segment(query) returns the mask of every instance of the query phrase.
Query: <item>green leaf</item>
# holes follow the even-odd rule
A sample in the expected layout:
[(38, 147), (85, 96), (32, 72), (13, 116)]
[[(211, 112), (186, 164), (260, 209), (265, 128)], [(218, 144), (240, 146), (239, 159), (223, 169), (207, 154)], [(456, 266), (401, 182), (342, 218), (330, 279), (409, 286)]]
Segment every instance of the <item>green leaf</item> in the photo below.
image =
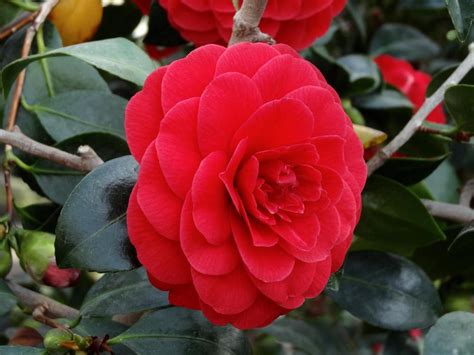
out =
[[(84, 173), (68, 169), (62, 166), (43, 159), (36, 162), (32, 167), (32, 171), (34, 178), (45, 195), (54, 202), (63, 205), (72, 191), (85, 175)], [(56, 147), (62, 150), (75, 154), (79, 146), (86, 145), (92, 147), (102, 160), (106, 161), (129, 154), (128, 147), (124, 139), (108, 133), (87, 133), (69, 138), (57, 144)]]
[(450, 87), (445, 94), (445, 104), (451, 117), (456, 123), (459, 129), (470, 133), (474, 133), (474, 104), (466, 104), (472, 102), (474, 95), (474, 85), (468, 85), (463, 84)]
[(403, 9), (416, 10), (428, 10), (435, 9), (433, 10), (444, 9), (445, 5), (444, 0), (399, 0), (398, 3), (399, 7)]
[(474, 222), (472, 222), (466, 226), (451, 244), (448, 250), (451, 255), (455, 257), (462, 258), (468, 258), (473, 255), (474, 249)]
[(435, 136), (428, 135), (420, 133), (411, 138), (409, 142), (402, 147), (399, 152), (404, 155), (400, 157), (391, 158), (376, 172), (379, 174), (397, 181), (405, 185), (413, 185), (423, 180), (436, 170), (439, 166), (449, 155), (449, 150), (446, 139)]
[(374, 176), (369, 179), (363, 192), (363, 206), (361, 218), (355, 232), (358, 237), (353, 246), (354, 250), (370, 249), (394, 252), (404, 255), (411, 255), (415, 249), (445, 239), (444, 234), (416, 195), (400, 184), (392, 180), (378, 176)]
[(89, 291), (81, 307), (81, 314), (89, 316), (111, 316), (117, 314), (125, 314), (142, 311), (169, 305), (167, 294), (158, 290), (151, 285), (143, 267), (138, 269), (124, 272), (107, 274), (100, 279)]
[(474, 315), (467, 312), (454, 312), (445, 315), (439, 319), (433, 327), (429, 331), (425, 340), (425, 354), (430, 355), (443, 355), (450, 354), (467, 355), (472, 354), (472, 350), (474, 349)]
[(128, 238), (126, 222), (126, 211), (128, 204), (129, 196), (137, 178), (137, 163), (130, 155), (109, 161), (95, 169), (84, 178), (76, 187), (67, 200), (61, 213), (56, 231), (56, 259), (60, 267), (72, 267), (90, 271), (109, 272), (129, 270), (138, 266), (134, 250)]
[(16, 298), (9, 288), (6, 283), (3, 279), (0, 279), (0, 316), (4, 315), (10, 312), (11, 310), (16, 304), (17, 303)]
[(336, 62), (340, 65), (349, 73), (349, 79), (350, 83), (347, 91), (347, 95), (351, 95), (368, 93), (373, 91), (378, 87), (379, 87), (382, 81), (380, 75), (377, 65), (367, 56), (354, 54), (339, 58)]
[(60, 94), (42, 101), (38, 104), (35, 104), (32, 108), (38, 117), (42, 125), (53, 139), (57, 141), (61, 141), (79, 134), (91, 132), (102, 132), (111, 133), (123, 137), (125, 136), (123, 126), (124, 114), (127, 101), (121, 97), (106, 92), (86, 90), (78, 90)]
[(15, 210), (19, 217), (21, 221), (23, 228), (29, 230), (39, 230), (51, 233), (54, 233), (58, 217), (61, 209), (58, 205), (51, 203), (37, 203), (39, 204), (34, 204), (23, 207), (15, 206)]
[(409, 111), (409, 114), (411, 114), (413, 109), (412, 103), (402, 94), (395, 90), (391, 90), (385, 89), (381, 91), (381, 92), (354, 98), (354, 105), (361, 109), (370, 110), (387, 110), (392, 109)]
[(142, 318), (125, 332), (109, 341), (110, 345), (122, 344), (139, 354), (154, 354), (158, 348), (161, 354), (221, 354), (242, 355), (251, 354), (251, 349), (245, 334), (232, 326), (220, 327), (211, 325), (200, 312), (174, 307), (154, 312)]
[(100, 69), (117, 76), (122, 79), (126, 80), (141, 86), (146, 78), (155, 68), (155, 66), (149, 57), (140, 49), (134, 43), (123, 38), (116, 38), (99, 41), (91, 42), (60, 48), (41, 54), (32, 55), (24, 59), (20, 59), (13, 62), (6, 66), (1, 73), (4, 92), (4, 95), (7, 96), (13, 83), (20, 72), (29, 64), (40, 59), (61, 56), (71, 56), (82, 60)]
[(459, 203), (459, 190), (461, 186), (461, 183), (457, 174), (457, 173), (452, 164), (451, 161), (444, 161), (431, 175), (427, 177), (424, 181), (430, 192), (432, 193), (436, 200), (442, 201), (450, 203)]
[(19, 14), (21, 10), (16, 6), (10, 3), (3, 1), (1, 5), (0, 20), (0, 28), (1, 28), (9, 23)]
[(388, 54), (408, 60), (420, 60), (432, 58), (440, 52), (439, 46), (433, 41), (417, 29), (413, 27), (401, 24), (390, 23), (382, 26), (374, 35), (370, 44), (369, 54), (376, 56), (383, 54)]
[[(428, 97), (434, 94), (434, 93), (449, 77), (455, 70), (459, 64), (454, 64), (456, 65), (451, 65), (446, 68), (442, 69), (433, 76), (431, 81), (427, 90), (426, 96)], [(474, 84), (474, 70), (471, 70), (460, 82), (460, 84)]]
[(269, 326), (258, 330), (258, 333), (270, 335), (276, 339), (279, 344), (291, 344), (291, 348), (298, 354), (351, 354), (344, 341), (341, 341), (339, 334), (335, 331), (333, 323), (332, 325), (321, 322), (309, 324), (303, 321), (285, 317), (278, 320)]
[(47, 354), (45, 350), (46, 349), (34, 348), (36, 347), (18, 346), (0, 346), (0, 353), (3, 355), (45, 355)]
[(474, 2), (471, 0), (445, 0), (448, 8), (448, 10), (455, 28), (458, 34), (458, 37), (463, 43), (469, 35), (472, 25), (474, 21)]
[(373, 325), (386, 329), (402, 331), (417, 328), (424, 328), (434, 324), (442, 310), (441, 303), (438, 294), (431, 281), (421, 269), (410, 261), (402, 257), (392, 254), (373, 251), (353, 252), (348, 255), (344, 268), (344, 273), (340, 279), (340, 287), (338, 292), (327, 290), (327, 294), (341, 307), (361, 319)]

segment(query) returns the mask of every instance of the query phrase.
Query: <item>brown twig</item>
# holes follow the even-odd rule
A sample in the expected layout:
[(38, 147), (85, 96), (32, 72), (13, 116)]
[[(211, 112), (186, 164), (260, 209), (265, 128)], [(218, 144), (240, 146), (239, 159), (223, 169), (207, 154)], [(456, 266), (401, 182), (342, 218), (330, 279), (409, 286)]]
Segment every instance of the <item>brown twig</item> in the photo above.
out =
[(241, 8), (236, 13), (234, 16), (233, 32), (228, 46), (242, 42), (263, 42), (271, 44), (276, 43), (270, 36), (260, 31), (259, 26), (260, 21), (266, 8), (267, 2), (269, 0), (244, 0)]
[(15, 20), (9, 24), (8, 24), (1, 29), (0, 30), (0, 41), (1, 41), (7, 38), (34, 20), (38, 14), (38, 12), (34, 12), (32, 13), (27, 13)]
[[(59, 0), (45, 0), (40, 6), (32, 23), (26, 33), (21, 52), (21, 58), (25, 58), (29, 55), (34, 37), (39, 28), (44, 22), (51, 11), (55, 7)], [(23, 69), (19, 75), (16, 81), (15, 87), (7, 116), (6, 131), (12, 131), (15, 125), (17, 115), (24, 83), (25, 81), (26, 69)], [(6, 211), (10, 218), (11, 219), (13, 215), (13, 195), (11, 187), (11, 167), (8, 163), (4, 165), (4, 176), (6, 196)], [(12, 149), (11, 145), (7, 144), (5, 147), (5, 157), (9, 154)]]
[(474, 197), (474, 179), (470, 179), (470, 180), (466, 182), (466, 183), (462, 189), (460, 199), (460, 203), (458, 203), (462, 206), (468, 207), (470, 208), (471, 207), (471, 203)]
[(88, 172), (92, 170), (103, 163), (103, 160), (97, 155), (93, 149), (88, 146), (81, 146), (78, 150), (78, 155), (71, 154), (51, 146), (46, 145), (33, 140), (22, 133), (16, 125), (12, 131), (0, 129), (0, 142), (14, 147), (32, 155), (43, 158), (78, 171)]
[(443, 101), (446, 90), (451, 86), (459, 83), (474, 66), (474, 43), (469, 46), (469, 54), (465, 59), (447, 80), (441, 86), (433, 95), (426, 99), (424, 103), (398, 135), (388, 144), (375, 155), (368, 163), (368, 172), (369, 176), (379, 168), (415, 134), (422, 125), (424, 121), (431, 112)]
[(35, 320), (48, 326), (52, 328), (56, 328), (65, 330), (69, 331), (69, 329), (64, 325), (47, 316), (46, 314), (48, 313), (49, 307), (47, 303), (42, 303), (44, 304), (40, 304), (33, 309), (32, 316)]
[(45, 313), (50, 317), (57, 318), (65, 318), (74, 319), (79, 316), (79, 311), (76, 309), (60, 303), (48, 297), (23, 287), (11, 281), (7, 281), (7, 284), (10, 289), (16, 296), (21, 304), (33, 310), (39, 306), (43, 305), (47, 305), (47, 309)]
[(468, 207), (463, 206), (459, 205), (440, 202), (429, 200), (421, 200), (432, 216), (463, 224), (467, 224), (474, 220), (474, 210)]

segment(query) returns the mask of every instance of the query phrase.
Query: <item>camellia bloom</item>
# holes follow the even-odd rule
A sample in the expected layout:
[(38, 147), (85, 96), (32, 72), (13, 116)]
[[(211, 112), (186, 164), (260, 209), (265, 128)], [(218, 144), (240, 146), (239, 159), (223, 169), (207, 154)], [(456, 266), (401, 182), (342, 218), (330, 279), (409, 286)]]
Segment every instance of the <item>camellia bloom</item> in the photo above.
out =
[[(381, 55), (374, 59), (379, 68), (385, 81), (394, 86), (407, 96), (417, 110), (419, 109), (425, 100), (426, 92), (431, 81), (431, 76), (424, 72), (415, 70), (409, 62), (387, 55)], [(441, 105), (440, 105), (434, 109), (428, 117), (427, 121), (435, 123), (446, 124), (446, 117)]]
[[(270, 35), (278, 42), (287, 44), (298, 50), (308, 47), (319, 37), (327, 31), (333, 18), (340, 13), (346, 4), (346, 0), (271, 0), (268, 4), (260, 24), (261, 30)], [(170, 23), (179, 31), (183, 38), (199, 46), (211, 43), (224, 44), (228, 42), (231, 36), (233, 23), (233, 17), (236, 11), (231, 0), (159, 0), (160, 4), (167, 10)], [(135, 0), (139, 7), (148, 9), (150, 0)], [(148, 2), (148, 6), (144, 3)]]
[(130, 198), (127, 219), (130, 239), (153, 284), (163, 290), (168, 290), (171, 304), (200, 310), (215, 324), (230, 323), (241, 329), (265, 326), (279, 316), (301, 305), (305, 299), (315, 297), (324, 289), (330, 275), (341, 267), (361, 211), (361, 191), (366, 179), (366, 168), (363, 158), (363, 148), (342, 108), (339, 98), (317, 69), (288, 46), (244, 43), (227, 48), (216, 45), (202, 46), (185, 57), (157, 70), (147, 79), (143, 89), (131, 99), (126, 111), (126, 133), (131, 152), (140, 164), (139, 178)]

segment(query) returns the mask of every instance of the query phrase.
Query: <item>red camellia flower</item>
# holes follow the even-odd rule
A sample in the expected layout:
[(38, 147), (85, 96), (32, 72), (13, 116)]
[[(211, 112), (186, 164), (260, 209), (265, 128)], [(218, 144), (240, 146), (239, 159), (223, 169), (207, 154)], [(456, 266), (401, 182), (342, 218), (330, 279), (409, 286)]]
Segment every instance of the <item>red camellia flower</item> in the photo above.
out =
[(151, 4), (151, 0), (133, 0), (133, 1), (142, 12), (143, 14), (148, 15), (150, 8)]
[(126, 110), (126, 134), (132, 154), (140, 164), (139, 177), (130, 199), (127, 218), (130, 238), (153, 285), (168, 292), (171, 304), (200, 310), (215, 324), (232, 324), (241, 329), (265, 326), (279, 316), (301, 305), (305, 299), (317, 296), (324, 288), (330, 275), (341, 267), (361, 211), (361, 191), (367, 177), (362, 146), (341, 106), (338, 96), (315, 67), (301, 58), (289, 46), (243, 43), (228, 48), (212, 45), (200, 47), (185, 58), (157, 70), (146, 80), (143, 90), (132, 98)]
[[(315, 39), (323, 35), (328, 29), (333, 18), (340, 13), (346, 4), (346, 0), (271, 0), (268, 4), (260, 24), (261, 30), (270, 35), (278, 42), (287, 44), (298, 50), (302, 49), (311, 45)], [(167, 10), (170, 23), (181, 33), (182, 37), (198, 46), (211, 43), (226, 44), (230, 38), (233, 24), (233, 17), (236, 11), (231, 0), (159, 0), (160, 4)], [(135, 2), (142, 4), (148, 0), (135, 0)]]
[[(417, 110), (419, 109), (425, 100), (426, 92), (431, 81), (431, 76), (421, 71), (416, 71), (409, 62), (387, 55), (381, 55), (374, 59), (379, 68), (385, 81), (394, 86), (407, 96)], [(434, 109), (428, 117), (427, 121), (435, 123), (446, 124), (446, 117), (440, 104), (439, 106)]]

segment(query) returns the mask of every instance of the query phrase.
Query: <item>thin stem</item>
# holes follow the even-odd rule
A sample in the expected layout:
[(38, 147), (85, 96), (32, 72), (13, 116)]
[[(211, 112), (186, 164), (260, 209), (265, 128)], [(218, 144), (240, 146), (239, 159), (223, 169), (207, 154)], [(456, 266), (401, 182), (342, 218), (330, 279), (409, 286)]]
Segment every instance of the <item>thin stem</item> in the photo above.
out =
[[(78, 155), (71, 154), (50, 146), (35, 141), (23, 134), (19, 128), (17, 127), (11, 132), (6, 130), (0, 129), (0, 142), (5, 144), (10, 147), (12, 146), (32, 155), (43, 158), (78, 171), (88, 172), (92, 170), (103, 163), (102, 159), (88, 146), (81, 146), (78, 150)], [(12, 156), (10, 152), (6, 152), (6, 156)]]
[(10, 289), (16, 296), (21, 304), (34, 310), (41, 305), (47, 305), (46, 313), (50, 316), (56, 318), (65, 318), (74, 319), (79, 317), (79, 311), (76, 309), (60, 303), (48, 297), (23, 287), (11, 281), (7, 281), (7, 284)]
[(33, 21), (36, 16), (37, 16), (38, 12), (33, 12), (35, 13), (28, 13), (21, 16), (0, 30), (0, 41), (1, 41), (7, 38), (25, 26)]
[(458, 223), (465, 224), (469, 223), (474, 220), (474, 210), (468, 207), (464, 206), (429, 200), (422, 200), (423, 203), (428, 210), (432, 216), (444, 219)]
[[(48, 65), (47, 59), (44, 58), (40, 60), (40, 63), (45, 80), (48, 93), (49, 96), (52, 97), (55, 95), (54, 90), (53, 84), (51, 76)], [(38, 30), (37, 36), (36, 37), (38, 49), (38, 53), (42, 53), (41, 54), (46, 52), (46, 48), (44, 40), (43, 29), (43, 25), (41, 25)]]
[[(38, 8), (35, 4), (33, 11), (39, 10), (31, 25), (26, 32), (21, 52), (21, 58), (25, 58), (29, 55), (34, 37), (39, 28), (44, 22), (51, 11), (55, 7), (59, 0), (45, 0)], [(10, 106), (8, 111), (6, 129), (8, 131), (12, 131), (15, 126), (16, 119), (20, 102), (26, 74), (26, 70), (24, 68), (19, 75), (16, 81)], [(11, 185), (11, 167), (9, 163), (5, 161), (4, 166), (4, 174), (6, 206), (6, 210), (11, 220), (13, 216), (14, 205), (13, 204), (13, 195)], [(7, 156), (12, 149), (12, 145), (7, 143), (5, 147), (5, 156)], [(10, 0), (10, 2), (20, 6), (19, 4), (27, 4), (16, 0)]]
[(236, 13), (234, 17), (233, 32), (228, 46), (242, 42), (263, 42), (271, 44), (275, 43), (273, 39), (268, 35), (260, 31), (259, 24), (267, 5), (267, 0), (244, 0), (241, 8)]
[(433, 95), (426, 99), (424, 103), (398, 135), (388, 144), (375, 155), (368, 163), (368, 174), (370, 175), (378, 169), (414, 135), (422, 125), (429, 114), (443, 101), (446, 90), (450, 87), (459, 83), (474, 66), (474, 43), (469, 46), (470, 52), (466, 58), (454, 72)]

